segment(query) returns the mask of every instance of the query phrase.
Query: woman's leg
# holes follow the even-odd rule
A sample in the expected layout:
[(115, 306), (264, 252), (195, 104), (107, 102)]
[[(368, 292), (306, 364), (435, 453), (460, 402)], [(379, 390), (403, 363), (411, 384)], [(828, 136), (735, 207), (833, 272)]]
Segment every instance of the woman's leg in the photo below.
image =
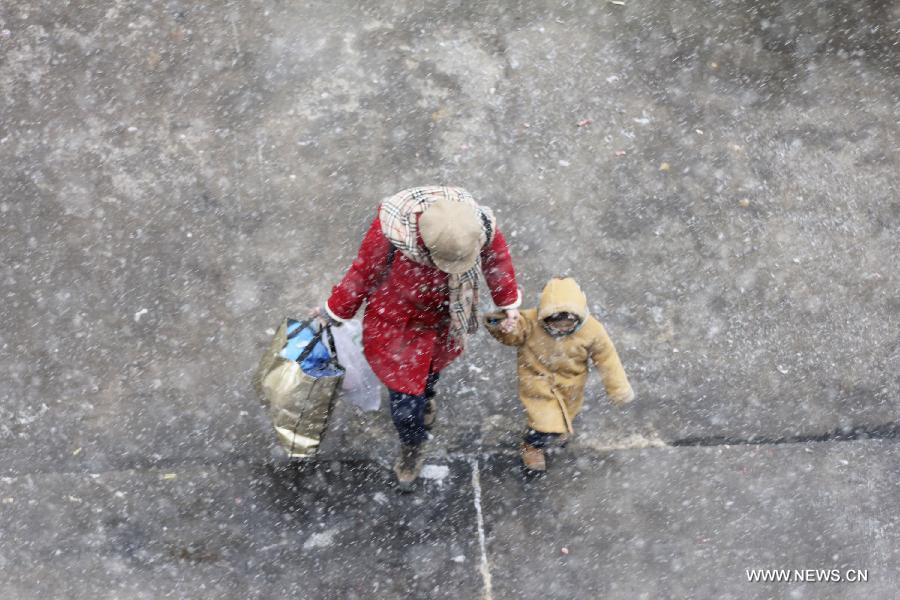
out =
[(424, 463), (423, 443), (427, 438), (427, 433), (424, 422), (424, 413), (427, 400), (425, 394), (415, 395), (389, 390), (391, 415), (401, 441), (400, 453), (394, 466), (394, 470), (397, 477), (398, 488), (405, 492), (411, 491)]
[(440, 377), (440, 372), (430, 372), (427, 379), (426, 384), (424, 395), (428, 398), (433, 398), (436, 394), (435, 387)]
[(427, 400), (424, 411), (424, 426), (427, 431), (433, 427), (436, 417), (437, 408), (435, 399), (436, 393), (435, 387), (440, 377), (440, 372), (431, 372), (428, 377), (424, 394)]
[(428, 438), (424, 422), (424, 415), (427, 399), (425, 395), (413, 395), (391, 390), (389, 390), (391, 415), (401, 441), (405, 446), (418, 446)]

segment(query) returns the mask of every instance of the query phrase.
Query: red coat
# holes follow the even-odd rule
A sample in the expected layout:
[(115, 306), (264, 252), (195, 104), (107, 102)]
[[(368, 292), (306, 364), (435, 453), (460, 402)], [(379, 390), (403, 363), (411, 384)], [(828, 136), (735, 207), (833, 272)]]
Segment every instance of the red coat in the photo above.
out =
[[(376, 217), (362, 243), (357, 257), (340, 283), (334, 287), (326, 307), (331, 316), (341, 319), (351, 319), (364, 302), (368, 301), (363, 320), (363, 339), (364, 353), (374, 372), (389, 389), (418, 396), (423, 393), (429, 371), (440, 372), (461, 354), (462, 348), (450, 336), (450, 327), (448, 275), (440, 270), (413, 262), (397, 249), (391, 254), (391, 244), (382, 232), (380, 220)], [(494, 302), (499, 307), (517, 307), (520, 301), (513, 265), (504, 236), (497, 230), (491, 243), (481, 251), (482, 269)]]

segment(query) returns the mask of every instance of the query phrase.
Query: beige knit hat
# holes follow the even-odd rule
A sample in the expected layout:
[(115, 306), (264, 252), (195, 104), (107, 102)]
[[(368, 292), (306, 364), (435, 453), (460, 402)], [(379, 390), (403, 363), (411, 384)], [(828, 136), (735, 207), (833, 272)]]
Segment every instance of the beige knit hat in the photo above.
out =
[(476, 263), (482, 247), (486, 241), (486, 236), (480, 216), (475, 207), (467, 203), (441, 198), (426, 208), (419, 218), (419, 231), (434, 263), (441, 271), (452, 274), (461, 274), (471, 269)]

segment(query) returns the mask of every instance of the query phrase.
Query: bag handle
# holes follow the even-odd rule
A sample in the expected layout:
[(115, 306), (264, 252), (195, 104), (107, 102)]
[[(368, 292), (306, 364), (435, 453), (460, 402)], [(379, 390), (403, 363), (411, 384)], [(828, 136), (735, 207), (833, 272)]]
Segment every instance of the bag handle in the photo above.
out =
[(299, 326), (286, 336), (286, 340), (290, 340), (297, 336), (302, 331), (310, 326), (312, 322), (312, 319), (308, 319), (303, 321), (298, 322)]
[(344, 370), (343, 366), (340, 362), (337, 351), (331, 324), (330, 323), (325, 326), (324, 330), (327, 334), (328, 338), (328, 345), (331, 355), (332, 360), (331, 361), (334, 365), (342, 370)]
[(302, 364), (310, 355), (313, 351), (316, 345), (321, 342), (323, 333), (324, 330), (320, 328), (314, 335), (304, 348), (298, 357), (295, 362)]
[(389, 240), (389, 247), (385, 266), (377, 278), (369, 288), (367, 292), (367, 298), (373, 291), (377, 289), (386, 281), (390, 274), (395, 260), (395, 256), (398, 249)]
[[(323, 339), (327, 332), (327, 341), (331, 355), (331, 363), (343, 370), (344, 368), (339, 361), (333, 334), (330, 323), (318, 329), (311, 340), (307, 344), (295, 362), (301, 364), (308, 358), (315, 348)], [(310, 320), (305, 326), (309, 326)], [(306, 327), (301, 327), (298, 331), (303, 329)]]
[(479, 210), (479, 212), (484, 230), (486, 235), (486, 239), (485, 246), (489, 246), (493, 240), (494, 233), (490, 218), (482, 211)]

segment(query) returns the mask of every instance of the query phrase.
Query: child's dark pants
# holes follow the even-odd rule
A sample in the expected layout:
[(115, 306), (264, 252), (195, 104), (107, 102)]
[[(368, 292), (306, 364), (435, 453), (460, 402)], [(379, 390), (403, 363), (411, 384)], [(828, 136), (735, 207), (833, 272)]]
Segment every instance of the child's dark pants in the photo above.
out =
[(550, 444), (562, 434), (554, 433), (540, 432), (530, 428), (526, 432), (524, 439), (524, 442), (529, 445), (538, 448), (543, 448)]
[(427, 432), (424, 425), (424, 414), (427, 401), (435, 395), (435, 386), (439, 378), (439, 373), (430, 373), (427, 380), (425, 390), (422, 395), (411, 395), (389, 389), (391, 415), (402, 444), (416, 446), (427, 440)]

